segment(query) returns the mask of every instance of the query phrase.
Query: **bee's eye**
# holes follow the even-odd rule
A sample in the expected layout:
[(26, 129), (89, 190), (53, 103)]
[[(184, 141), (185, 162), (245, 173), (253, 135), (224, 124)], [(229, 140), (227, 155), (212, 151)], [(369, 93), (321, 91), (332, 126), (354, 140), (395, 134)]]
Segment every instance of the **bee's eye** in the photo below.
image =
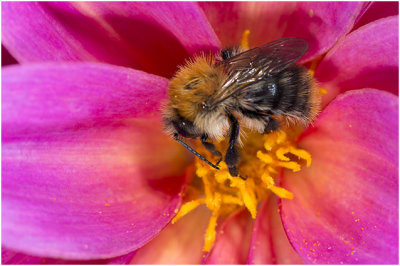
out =
[(176, 120), (172, 121), (173, 126), (174, 126), (178, 134), (184, 137), (195, 138), (199, 136), (199, 135), (195, 127), (192, 122), (182, 119), (178, 120)]

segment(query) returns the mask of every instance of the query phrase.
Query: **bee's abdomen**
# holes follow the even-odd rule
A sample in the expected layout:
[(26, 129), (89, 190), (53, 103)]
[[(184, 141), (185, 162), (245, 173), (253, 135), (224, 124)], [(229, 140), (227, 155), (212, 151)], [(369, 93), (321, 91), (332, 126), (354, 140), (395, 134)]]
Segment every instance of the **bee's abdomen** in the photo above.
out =
[(313, 120), (317, 114), (319, 109), (319, 102), (316, 96), (315, 85), (312, 77), (306, 68), (298, 65), (293, 65), (277, 75), (271, 76), (267, 76), (247, 87), (244, 95), (242, 96), (244, 100), (240, 102), (240, 108), (242, 113), (246, 116), (252, 118), (262, 118), (266, 114), (278, 116), (283, 116), (295, 118), (307, 123)]
[(310, 97), (310, 88), (312, 79), (305, 68), (297, 65), (294, 65), (275, 76), (268, 76), (252, 84), (246, 88), (246, 92), (243, 97), (258, 111), (269, 111), (276, 114), (307, 113), (308, 111), (308, 104)]
[(312, 92), (311, 89), (312, 85), (312, 78), (305, 67), (294, 65), (282, 72), (276, 77), (277, 91), (276, 97), (274, 99), (272, 108), (273, 112), (279, 114), (295, 116), (300, 117), (308, 117), (310, 113)]

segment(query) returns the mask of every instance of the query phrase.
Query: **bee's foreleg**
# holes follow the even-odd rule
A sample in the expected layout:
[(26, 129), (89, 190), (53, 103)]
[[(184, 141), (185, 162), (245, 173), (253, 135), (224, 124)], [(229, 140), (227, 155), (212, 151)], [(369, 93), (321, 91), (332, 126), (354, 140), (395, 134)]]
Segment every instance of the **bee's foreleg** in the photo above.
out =
[(203, 134), (205, 135), (202, 135), (201, 140), (202, 145), (211, 153), (214, 155), (219, 157), (219, 159), (217, 163), (215, 164), (217, 165), (221, 162), (222, 158), (223, 158), (221, 153), (216, 149), (215, 145), (210, 142), (207, 142), (208, 135), (207, 134)]
[(268, 134), (272, 132), (277, 130), (279, 127), (279, 123), (275, 119), (270, 116), (266, 116), (264, 119), (264, 129), (263, 134)]
[(238, 157), (239, 157), (238, 152), (236, 148), (236, 143), (239, 136), (239, 123), (237, 119), (231, 114), (229, 113), (228, 115), (231, 125), (230, 133), (229, 146), (226, 152), (225, 157), (225, 161), (228, 167), (231, 176), (238, 176), (238, 167), (237, 169)]

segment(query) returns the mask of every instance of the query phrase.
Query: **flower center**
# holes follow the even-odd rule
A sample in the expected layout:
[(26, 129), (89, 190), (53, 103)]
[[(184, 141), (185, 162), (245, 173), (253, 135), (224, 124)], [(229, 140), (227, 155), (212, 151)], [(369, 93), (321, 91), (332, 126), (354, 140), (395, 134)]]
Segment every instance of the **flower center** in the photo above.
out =
[[(212, 213), (205, 236), (204, 251), (210, 251), (216, 236), (216, 228), (218, 217), (223, 217), (244, 206), (250, 213), (253, 219), (257, 216), (257, 204), (273, 193), (282, 198), (289, 199), (293, 199), (293, 194), (285, 189), (277, 185), (276, 181), (280, 174), (282, 168), (286, 168), (296, 172), (301, 170), (301, 166), (304, 161), (308, 167), (311, 163), (311, 155), (306, 151), (295, 147), (293, 139), (289, 137), (286, 132), (282, 130), (265, 135), (249, 132), (246, 133), (247, 137), (242, 148), (239, 148), (240, 160), (238, 167), (240, 176), (233, 177), (229, 174), (229, 170), (224, 162), (219, 163), (220, 170), (216, 170), (197, 158), (195, 159), (196, 176), (201, 179), (203, 188), (195, 185), (190, 185), (188, 191), (198, 190), (204, 193), (198, 198), (190, 201), (183, 204), (180, 210), (176, 210), (177, 214), (172, 221), (173, 224), (182, 217), (201, 204), (205, 204)], [(218, 158), (209, 153), (198, 141), (195, 146), (197, 151), (216, 161)], [(225, 151), (228, 145), (227, 140), (216, 144), (217, 149), (221, 151)], [(198, 195), (201, 193), (194, 193)]]
[[(224, 161), (219, 162), (220, 170), (216, 170), (197, 157), (195, 159), (196, 176), (202, 180), (200, 188), (197, 181), (188, 186), (185, 194), (190, 200), (183, 204), (180, 209), (174, 210), (177, 214), (171, 222), (174, 223), (201, 204), (205, 204), (212, 213), (205, 236), (203, 251), (207, 252), (211, 250), (216, 237), (216, 229), (218, 218), (227, 216), (236, 210), (244, 207), (249, 211), (253, 219), (256, 219), (258, 203), (273, 194), (285, 199), (293, 199), (293, 193), (277, 185), (276, 181), (280, 176), (283, 167), (294, 172), (300, 171), (303, 164), (309, 167), (311, 163), (311, 156), (307, 151), (297, 148), (295, 140), (302, 130), (299, 126), (293, 125), (271, 133), (267, 135), (263, 135), (245, 130), (246, 137), (243, 146), (239, 148), (240, 160), (238, 167), (240, 176), (232, 177)], [(200, 141), (196, 141), (196, 149), (200, 154), (204, 154), (216, 162), (219, 158), (215, 157), (202, 146)], [(247, 30), (242, 34), (241, 47), (245, 50), (249, 49), (248, 38), (251, 31)], [(214, 145), (220, 151), (226, 151), (228, 147), (228, 139)], [(312, 61), (308, 68), (313, 76), (321, 57)], [(320, 87), (319, 91), (321, 95), (326, 94), (326, 89)]]

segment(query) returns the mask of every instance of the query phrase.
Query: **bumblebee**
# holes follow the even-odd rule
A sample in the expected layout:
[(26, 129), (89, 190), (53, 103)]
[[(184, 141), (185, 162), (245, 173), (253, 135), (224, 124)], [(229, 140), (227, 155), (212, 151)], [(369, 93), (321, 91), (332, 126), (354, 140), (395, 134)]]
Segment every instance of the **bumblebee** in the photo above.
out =
[[(220, 54), (216, 56), (202, 55), (195, 57), (182, 66), (171, 80), (168, 90), (168, 100), (164, 106), (163, 113), (163, 120), (167, 131), (176, 140), (201, 159), (214, 168), (219, 169), (218, 165), (213, 164), (181, 140), (180, 137), (189, 138), (199, 138), (206, 149), (225, 161), (232, 176), (238, 176), (238, 167), (239, 155), (236, 146), (240, 144), (240, 136), (243, 127), (264, 134), (277, 130), (286, 122), (291, 123), (299, 123), (305, 126), (309, 125), (319, 112), (319, 95), (315, 81), (306, 68), (294, 63), (308, 51), (308, 45), (305, 40), (297, 38), (282, 38), (243, 52), (238, 48), (229, 48), (221, 50)], [(229, 144), (224, 157), (211, 141), (218, 141), (229, 136)]]

